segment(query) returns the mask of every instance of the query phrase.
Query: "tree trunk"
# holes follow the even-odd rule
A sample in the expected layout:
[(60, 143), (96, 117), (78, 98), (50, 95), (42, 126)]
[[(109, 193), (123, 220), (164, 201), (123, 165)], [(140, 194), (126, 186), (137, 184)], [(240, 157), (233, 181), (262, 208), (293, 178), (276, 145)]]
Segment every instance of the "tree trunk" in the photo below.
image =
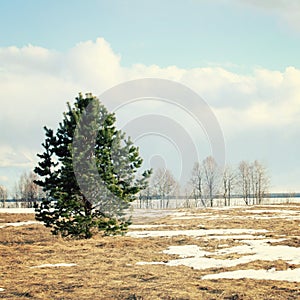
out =
[[(84, 205), (85, 215), (86, 216), (90, 217), (92, 213), (92, 205), (90, 201), (83, 196)], [(91, 233), (89, 224), (87, 223), (85, 224), (85, 228), (84, 235), (85, 239), (90, 239), (92, 237), (92, 233)]]

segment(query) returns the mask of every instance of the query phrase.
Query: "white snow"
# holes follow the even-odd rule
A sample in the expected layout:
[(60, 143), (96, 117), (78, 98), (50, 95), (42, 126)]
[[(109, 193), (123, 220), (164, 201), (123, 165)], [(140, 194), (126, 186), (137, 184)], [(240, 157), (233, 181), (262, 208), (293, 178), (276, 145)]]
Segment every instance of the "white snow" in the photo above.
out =
[(42, 268), (57, 267), (70, 267), (78, 265), (74, 263), (68, 263), (70, 264), (64, 263), (58, 263), (56, 264), (44, 264), (36, 266), (29, 267), (32, 268)]
[(2, 292), (6, 289), (1, 288), (0, 287), (0, 292)]
[(224, 272), (215, 274), (211, 274), (203, 276), (202, 279), (220, 279), (224, 278), (231, 279), (239, 279), (246, 278), (262, 280), (275, 280), (295, 282), (300, 282), (300, 268), (295, 268), (297, 269), (289, 269), (282, 271), (277, 271), (273, 269), (267, 270), (255, 270), (251, 269), (245, 270), (239, 270), (228, 272)]
[(180, 246), (172, 246), (168, 247), (168, 249), (163, 251), (163, 253), (170, 254), (170, 255), (174, 254), (178, 255), (182, 258), (193, 257), (198, 257), (207, 255), (208, 252), (202, 250), (196, 245), (185, 245), (184, 247)]
[[(164, 253), (172, 255), (179, 255), (180, 259), (174, 259), (167, 262), (157, 262), (159, 264), (163, 264), (169, 266), (177, 266), (182, 265), (198, 269), (221, 268), (232, 267), (248, 263), (259, 260), (266, 261), (273, 261), (281, 259), (291, 264), (300, 264), (300, 249), (296, 247), (292, 247), (281, 245), (271, 247), (270, 242), (281, 241), (285, 239), (266, 239), (262, 240), (243, 240), (241, 241), (244, 245), (221, 249), (211, 252), (206, 251), (195, 245), (171, 246), (162, 252)], [(225, 259), (227, 254), (237, 254), (242, 255), (241, 257), (232, 259)], [(138, 264), (157, 264), (154, 262), (142, 262)], [(214, 255), (219, 256), (222, 258), (213, 258), (207, 257)], [(222, 259), (223, 255), (224, 259)]]
[(129, 232), (128, 231), (127, 236), (138, 238), (153, 237), (172, 237), (181, 235), (197, 237), (201, 236), (216, 235), (242, 234), (243, 233), (253, 234), (258, 233), (264, 233), (268, 232), (268, 230), (262, 229), (263, 230), (247, 229), (207, 229), (209, 230), (203, 229), (199, 229), (197, 230), (181, 230), (159, 231), (137, 231)]
[(165, 263), (163, 262), (137, 262), (136, 265), (165, 265)]
[(35, 209), (33, 208), (0, 208), (0, 213), (35, 213)]
[(136, 218), (146, 218), (144, 217), (151, 218), (160, 218), (175, 214), (181, 212), (179, 212), (175, 210), (157, 209), (138, 209), (136, 208), (133, 210), (128, 209), (126, 214), (129, 216), (132, 216)]
[(242, 211), (246, 213), (264, 214), (276, 213), (277, 214), (298, 214), (299, 212), (294, 210), (278, 209), (266, 209), (262, 210), (254, 209), (250, 209)]
[(225, 206), (221, 207), (209, 207), (206, 209), (215, 210), (222, 210), (220, 211), (225, 210), (231, 210), (244, 208), (244, 206)]
[(273, 246), (268, 243), (274, 242), (278, 242), (286, 239), (265, 239), (263, 240), (241, 240), (245, 244), (243, 245), (218, 250), (216, 254), (218, 255), (235, 254), (233, 253), (242, 254), (253, 254), (250, 256), (244, 256), (237, 260), (239, 260), (247, 262), (248, 260), (252, 261), (257, 260), (272, 261), (280, 259), (292, 264), (300, 264), (300, 249), (296, 247), (292, 247), (284, 245), (279, 245)]
[(255, 215), (253, 216), (247, 216), (246, 218), (258, 219), (261, 220), (273, 219), (277, 219), (294, 220), (300, 220), (300, 215), (292, 216), (294, 215), (284, 215), (268, 216), (263, 216)]
[(275, 204), (270, 204), (272, 205), (257, 205), (257, 207), (267, 207), (274, 208), (272, 207), (279, 208), (296, 208), (300, 209), (300, 205), (294, 205), (284, 204), (280, 205), (279, 203), (279, 205)]
[(220, 239), (218, 240), (225, 239), (231, 239), (235, 240), (237, 239), (241, 240), (250, 239), (262, 239), (266, 237), (262, 235), (256, 235), (256, 236), (248, 234), (249, 235), (243, 234), (245, 235), (242, 234), (238, 235), (214, 235), (208, 236), (205, 238), (212, 239)]
[(177, 216), (178, 217), (187, 215), (191, 215), (190, 214), (189, 212), (176, 212), (176, 211), (172, 213), (172, 216)]
[[(300, 248), (283, 245), (271, 245), (272, 242), (278, 242), (286, 240), (286, 238), (268, 239), (263, 235), (269, 230), (241, 229), (213, 229), (211, 230), (199, 229), (197, 230), (169, 230), (158, 231), (150, 230), (130, 232), (126, 235), (137, 238), (154, 237), (172, 237), (180, 235), (191, 236), (196, 238), (215, 239), (223, 240), (227, 239), (239, 241), (239, 245), (223, 247), (223, 248), (218, 247), (214, 250), (208, 251), (196, 245), (171, 246), (162, 252), (169, 255), (178, 255), (180, 258), (172, 259), (166, 262), (138, 262), (137, 265), (156, 264), (170, 266), (177, 266), (182, 265), (201, 270), (213, 268), (218, 269), (238, 266), (256, 261), (263, 261), (272, 262), (278, 260), (282, 260), (289, 264), (300, 265)], [(248, 208), (241, 210), (241, 215), (235, 216), (228, 215), (225, 211), (222, 215), (221, 211), (234, 208), (216, 208), (210, 209), (206, 212), (193, 213), (181, 212), (172, 215), (172, 219), (178, 220), (201, 219), (212, 220), (217, 219), (221, 220), (226, 219), (274, 219), (283, 218), (287, 220), (300, 220), (300, 211), (289, 209), (292, 206), (281, 206), (276, 209), (275, 206), (262, 206), (258, 209), (250, 209)], [(202, 279), (237, 278), (246, 278), (300, 282), (300, 268), (277, 271), (275, 268), (267, 270), (241, 270), (205, 275)], [(213, 209), (220, 212), (216, 215), (212, 214)]]
[(35, 221), (24, 221), (24, 222), (8, 223), (6, 223), (0, 226), (0, 228), (3, 228), (11, 226), (16, 227), (27, 225), (38, 224), (42, 224), (41, 222)]
[(240, 216), (240, 218), (244, 217), (248, 218), (259, 219), (276, 219), (281, 218), (279, 219), (294, 220), (300, 220), (300, 213), (299, 211), (291, 210), (278, 209), (266, 210), (261, 210), (254, 209), (250, 210), (246, 210), (243, 212), (253, 214), (255, 215), (245, 216)]
[(193, 215), (188, 215), (188, 214), (183, 216), (175, 217), (171, 218), (174, 220), (182, 220), (197, 219), (205, 219), (209, 216), (211, 216), (211, 213), (205, 213), (201, 214)]
[(131, 229), (143, 229), (152, 228), (169, 227), (176, 227), (180, 225), (174, 225), (160, 224), (156, 225), (156, 224), (133, 224), (128, 227)]

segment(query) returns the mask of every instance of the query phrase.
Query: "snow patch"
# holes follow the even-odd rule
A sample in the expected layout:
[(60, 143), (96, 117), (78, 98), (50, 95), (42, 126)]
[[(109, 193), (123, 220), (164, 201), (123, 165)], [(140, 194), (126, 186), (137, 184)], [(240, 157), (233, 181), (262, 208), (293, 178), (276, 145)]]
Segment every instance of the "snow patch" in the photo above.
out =
[(207, 216), (211, 216), (211, 213), (201, 213), (203, 214), (191, 215), (187, 214), (183, 216), (174, 217), (171, 219), (176, 220), (182, 220), (199, 219), (203, 219), (209, 217)]
[(184, 247), (180, 246), (171, 246), (166, 250), (163, 251), (163, 253), (173, 255), (171, 254), (176, 254), (180, 256), (181, 258), (201, 256), (204, 256), (209, 252), (203, 251), (196, 245), (185, 245)]
[(222, 207), (209, 207), (206, 209), (215, 210), (231, 210), (245, 208), (242, 206), (224, 206)]
[(300, 219), (300, 215), (296, 216), (288, 215), (279, 215), (275, 216), (248, 216), (245, 218), (249, 218), (261, 220), (277, 219), (294, 220), (298, 220)]
[(2, 292), (6, 290), (4, 288), (0, 288), (0, 292)]
[(136, 265), (165, 265), (165, 263), (163, 262), (137, 262)]
[(245, 270), (239, 270), (228, 272), (224, 272), (216, 274), (211, 274), (203, 276), (202, 279), (240, 279), (245, 278), (261, 280), (275, 280), (295, 282), (300, 282), (300, 268), (295, 268), (297, 269), (289, 269), (282, 271), (277, 271), (273, 269), (267, 270), (255, 270), (251, 269)]
[(203, 236), (214, 235), (220, 235), (239, 234), (246, 233), (251, 234), (260, 233), (264, 233), (268, 232), (268, 230), (262, 229), (263, 230), (247, 229), (210, 229), (208, 230), (204, 229), (201, 229), (197, 230), (181, 230), (159, 231), (138, 231), (128, 232), (127, 235), (128, 236), (136, 238), (157, 237), (172, 237), (181, 235), (197, 237)]
[(150, 225), (146, 224), (134, 224), (129, 226), (130, 229), (144, 229), (151, 228), (168, 227), (176, 227), (180, 225), (175, 225), (159, 224), (158, 225), (152, 224), (154, 225), (148, 224)]
[(32, 268), (42, 268), (57, 267), (70, 267), (75, 266), (78, 264), (71, 263), (67, 264), (69, 263), (59, 263), (55, 264), (44, 264), (36, 266), (29, 267)]
[(8, 223), (6, 223), (0, 226), (0, 228), (3, 228), (11, 226), (13, 227), (17, 227), (27, 225), (38, 224), (42, 224), (41, 222), (35, 221), (24, 221), (24, 222)]
[(218, 240), (225, 239), (239, 240), (252, 239), (263, 239), (266, 237), (262, 235), (256, 235), (256, 236), (248, 234), (241, 234), (239, 235), (214, 235), (208, 236), (205, 238), (212, 239), (220, 239)]
[(282, 214), (298, 214), (298, 211), (292, 210), (276, 209), (266, 209), (262, 210), (254, 209), (250, 209), (243, 211), (246, 213), (267, 214), (271, 213)]
[(22, 213), (35, 213), (35, 209), (33, 208), (0, 208), (0, 213), (19, 213), (17, 214)]
[(273, 204), (269, 205), (256, 205), (259, 207), (267, 207), (274, 208), (272, 207), (278, 208), (276, 207), (283, 208), (299, 208), (300, 210), (300, 206), (298, 205), (282, 204), (276, 205), (278, 204)]
[[(174, 259), (167, 262), (143, 262), (138, 264), (163, 264), (169, 266), (177, 266), (182, 265), (201, 270), (212, 268), (220, 268), (233, 267), (239, 265), (248, 263), (259, 260), (266, 261), (273, 261), (281, 259), (291, 264), (300, 264), (300, 255), (299, 248), (279, 245), (274, 247), (270, 245), (271, 242), (282, 241), (286, 239), (265, 239), (263, 240), (243, 240), (241, 241), (244, 245), (221, 249), (211, 252), (206, 251), (195, 245), (171, 246), (162, 252), (171, 255), (179, 255), (180, 259)], [(240, 257), (232, 259), (225, 259), (228, 254), (235, 254), (244, 255)], [(221, 257), (221, 258), (212, 258), (211, 255)], [(224, 259), (222, 259), (223, 255)]]
[(128, 210), (127, 211), (126, 215), (128, 216), (132, 216), (136, 218), (146, 218), (144, 217), (151, 218), (160, 218), (172, 215), (175, 213), (179, 213), (174, 210), (156, 209), (139, 209), (135, 208), (135, 209), (131, 211), (130, 209)]

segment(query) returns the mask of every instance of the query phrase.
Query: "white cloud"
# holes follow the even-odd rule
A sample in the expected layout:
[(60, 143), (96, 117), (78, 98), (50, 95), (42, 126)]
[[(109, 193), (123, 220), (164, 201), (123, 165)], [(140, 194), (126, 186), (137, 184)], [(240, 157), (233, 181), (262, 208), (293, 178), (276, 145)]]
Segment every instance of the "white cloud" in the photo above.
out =
[[(8, 145), (1, 145), (0, 148), (0, 168), (11, 167), (30, 167), (33, 165), (34, 161), (32, 159), (32, 155), (28, 156), (28, 150), (22, 151), (22, 149), (15, 149)], [(4, 178), (4, 179), (8, 177), (4, 176), (1, 176), (0, 179)]]
[[(211, 105), (219, 119), (225, 134), (225, 138), (240, 137), (251, 129), (253, 135), (271, 128), (282, 132), (299, 127), (300, 103), (300, 70), (293, 67), (286, 68), (283, 72), (259, 68), (254, 70), (252, 74), (244, 75), (231, 72), (221, 67), (213, 67), (186, 69), (171, 66), (164, 68), (154, 65), (149, 66), (138, 64), (128, 68), (123, 67), (121, 63), (121, 56), (115, 53), (107, 41), (99, 37), (95, 42), (89, 41), (80, 43), (66, 53), (62, 53), (31, 45), (21, 48), (14, 47), (0, 48), (0, 59), (1, 63), (0, 76), (0, 100), (2, 105), (0, 123), (2, 129), (0, 133), (1, 146), (0, 151), (0, 163), (1, 167), (33, 166), (35, 158), (34, 153), (39, 150), (40, 144), (43, 139), (43, 125), (55, 127), (60, 120), (66, 107), (66, 101), (72, 101), (79, 91), (86, 92), (90, 91), (97, 95), (116, 84), (132, 79), (149, 77), (170, 79), (183, 83), (194, 90)], [(298, 131), (284, 142), (292, 144)]]
[[(232, 99), (234, 100), (224, 101), (222, 106), (218, 107), (218, 102), (216, 105), (215, 111), (221, 122), (225, 130), (235, 133), (246, 129), (261, 128), (281, 128), (285, 126), (300, 124), (299, 116), (300, 112), (300, 71), (292, 67), (288, 67), (284, 72), (265, 70), (267, 69), (256, 69), (253, 75), (245, 77), (240, 77), (242, 86), (246, 85), (250, 86), (248, 90), (242, 89), (238, 86), (227, 82), (225, 90), (231, 89)], [(219, 102), (224, 89), (219, 89), (220, 95)], [(237, 101), (244, 102), (242, 108)]]
[(114, 53), (109, 44), (102, 38), (98, 38), (95, 42), (91, 41), (82, 42), (78, 44), (68, 52), (65, 59), (66, 61), (66, 73), (69, 78), (85, 88), (93, 90), (99, 90), (107, 88), (116, 84), (122, 81), (122, 69), (120, 65), (120, 56)]
[(13, 46), (5, 48), (0, 48), (0, 55), (1, 67), (0, 71), (2, 74), (17, 73), (20, 75), (27, 76), (29, 69), (36, 74), (43, 73), (52, 73), (56, 74), (58, 69), (59, 69), (62, 61), (62, 55), (55, 51), (46, 49), (41, 47), (30, 45), (19, 48)]

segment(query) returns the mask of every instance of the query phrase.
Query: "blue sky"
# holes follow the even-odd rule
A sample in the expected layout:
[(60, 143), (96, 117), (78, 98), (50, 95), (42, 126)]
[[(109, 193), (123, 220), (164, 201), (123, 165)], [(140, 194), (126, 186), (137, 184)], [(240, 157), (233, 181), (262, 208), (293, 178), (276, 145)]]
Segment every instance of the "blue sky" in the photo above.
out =
[[(236, 164), (241, 160), (251, 160), (258, 159), (265, 163), (272, 177), (271, 190), (300, 191), (299, 151), (300, 115), (300, 3), (296, 0), (199, 0), (177, 1), (78, 1), (13, 0), (0, 2), (0, 102), (5, 109), (0, 112), (0, 126), (5, 129), (0, 133), (0, 183), (12, 189), (13, 184), (23, 170), (31, 169), (36, 163), (35, 153), (39, 151), (43, 136), (42, 127), (46, 124), (54, 127), (60, 119), (66, 102), (74, 99), (78, 92), (91, 91), (98, 95), (117, 84), (128, 80), (150, 77), (174, 80), (190, 87), (207, 101), (219, 121), (224, 134), (227, 161), (231, 164)], [(128, 118), (128, 111), (119, 111), (121, 122)], [(135, 115), (145, 115), (141, 107), (135, 107)], [(141, 149), (149, 158), (158, 154)], [(170, 161), (175, 173), (180, 171)], [(155, 113), (154, 103), (150, 110)], [(209, 147), (204, 144), (205, 154)], [(204, 140), (201, 132), (199, 140)], [(22, 121), (26, 114), (26, 122)]]
[(238, 4), (238, 1), (210, 1), (206, 0), (170, 1), (99, 1), (95, 0), (79, 1), (12, 0), (1, 2), (1, 47), (14, 45), (20, 47), (30, 43), (42, 47), (64, 51), (72, 47), (80, 41), (91, 40), (102, 37), (112, 45), (115, 52), (122, 55), (122, 65), (129, 66), (136, 63), (151, 64), (157, 64), (162, 67), (173, 65), (185, 68), (191, 68), (204, 66), (208, 64), (236, 64), (239, 68), (249, 70), (254, 66), (260, 66), (272, 69), (281, 70), (290, 65), (299, 66), (298, 52), (300, 44), (299, 35), (291, 30), (281, 22), (278, 16), (270, 11), (263, 10), (258, 7)]

